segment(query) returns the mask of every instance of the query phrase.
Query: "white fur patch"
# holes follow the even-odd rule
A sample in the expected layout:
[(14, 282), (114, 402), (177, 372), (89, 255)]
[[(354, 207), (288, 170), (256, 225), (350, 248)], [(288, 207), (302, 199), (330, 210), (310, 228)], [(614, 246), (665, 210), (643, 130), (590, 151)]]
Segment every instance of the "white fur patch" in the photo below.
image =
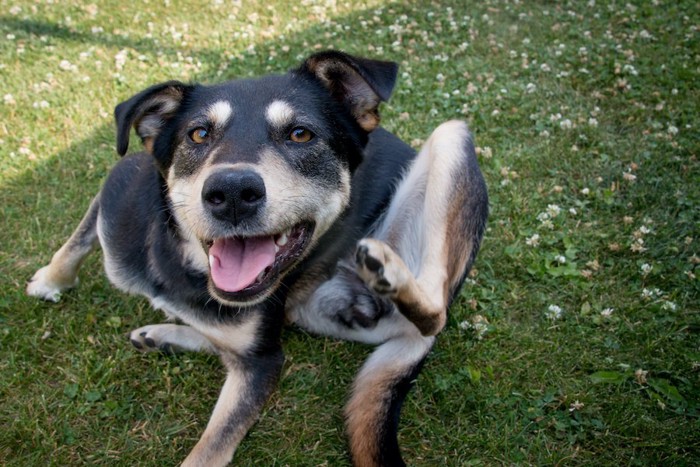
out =
[(208, 108), (207, 114), (212, 124), (217, 128), (222, 128), (227, 124), (233, 113), (233, 110), (229, 102), (224, 101), (217, 101)]
[(240, 323), (234, 324), (221, 324), (211, 325), (200, 322), (192, 323), (195, 328), (220, 348), (226, 349), (234, 352), (238, 354), (244, 354), (251, 350), (258, 339), (257, 331), (260, 327), (261, 317), (257, 314), (252, 314), (248, 319)]
[(291, 123), (294, 118), (295, 113), (293, 108), (286, 102), (281, 100), (275, 100), (266, 108), (266, 118), (270, 124), (276, 127), (283, 127)]

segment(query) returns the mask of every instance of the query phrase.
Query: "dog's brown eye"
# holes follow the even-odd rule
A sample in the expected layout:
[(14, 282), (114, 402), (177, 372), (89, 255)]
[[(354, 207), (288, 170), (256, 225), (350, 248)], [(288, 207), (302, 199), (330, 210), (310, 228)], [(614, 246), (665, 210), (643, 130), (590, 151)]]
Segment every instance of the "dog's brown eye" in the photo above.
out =
[(298, 143), (304, 143), (308, 142), (313, 138), (313, 134), (308, 129), (301, 127), (297, 127), (292, 130), (289, 137), (291, 141)]
[(204, 128), (199, 127), (201, 128), (196, 128), (195, 130), (191, 131), (190, 136), (191, 139), (194, 143), (199, 144), (203, 143), (207, 139), (209, 135), (208, 131)]

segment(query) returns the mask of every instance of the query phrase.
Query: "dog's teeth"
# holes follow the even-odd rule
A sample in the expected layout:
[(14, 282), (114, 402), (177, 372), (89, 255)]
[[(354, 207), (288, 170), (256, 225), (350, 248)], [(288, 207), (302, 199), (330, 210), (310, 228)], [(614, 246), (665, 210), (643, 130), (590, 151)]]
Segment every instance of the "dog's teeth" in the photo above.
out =
[(287, 232), (285, 232), (281, 234), (279, 238), (276, 239), (276, 244), (281, 247), (282, 246), (286, 245), (288, 241), (288, 236)]
[(276, 254), (280, 251), (280, 247), (276, 244), (275, 245), (275, 254)]
[(264, 270), (257, 276), (256, 281), (257, 282), (261, 282), (265, 276), (266, 270)]
[(210, 267), (214, 267), (215, 262), (215, 258), (214, 256), (210, 254), (209, 257), (209, 261)]

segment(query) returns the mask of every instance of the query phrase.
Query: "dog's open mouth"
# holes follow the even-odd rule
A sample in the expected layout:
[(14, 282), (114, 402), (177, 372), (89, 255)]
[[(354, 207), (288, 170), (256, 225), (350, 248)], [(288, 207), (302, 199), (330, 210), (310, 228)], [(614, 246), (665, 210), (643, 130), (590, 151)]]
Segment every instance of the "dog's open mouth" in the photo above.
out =
[(227, 298), (244, 299), (257, 295), (272, 285), (281, 273), (302, 256), (312, 236), (314, 226), (310, 223), (301, 223), (290, 229), (274, 235), (247, 237), (233, 237), (221, 238), (207, 242), (212, 284)]

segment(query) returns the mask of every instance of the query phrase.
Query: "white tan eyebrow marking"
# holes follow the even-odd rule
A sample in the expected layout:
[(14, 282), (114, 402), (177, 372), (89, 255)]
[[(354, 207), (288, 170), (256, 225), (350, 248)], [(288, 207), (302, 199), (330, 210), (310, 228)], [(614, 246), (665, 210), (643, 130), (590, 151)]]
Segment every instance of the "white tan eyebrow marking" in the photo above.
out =
[(281, 100), (275, 100), (266, 108), (266, 117), (269, 123), (274, 126), (280, 128), (290, 124), (293, 120), (295, 115), (294, 109), (286, 102)]
[(233, 112), (231, 105), (225, 101), (218, 101), (213, 104), (207, 109), (207, 115), (214, 127), (221, 128), (225, 126), (228, 122)]

